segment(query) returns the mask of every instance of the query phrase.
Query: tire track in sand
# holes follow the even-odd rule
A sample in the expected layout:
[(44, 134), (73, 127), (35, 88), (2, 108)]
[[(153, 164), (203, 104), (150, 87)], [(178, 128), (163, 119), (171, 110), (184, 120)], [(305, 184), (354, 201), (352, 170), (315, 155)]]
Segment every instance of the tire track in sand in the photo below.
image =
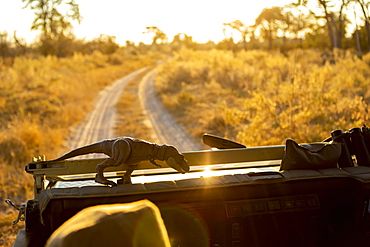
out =
[[(102, 140), (116, 137), (113, 130), (116, 122), (116, 110), (115, 106), (125, 86), (138, 75), (147, 69), (147, 66), (140, 69), (133, 72), (122, 78), (117, 80), (111, 85), (107, 87), (99, 93), (100, 95), (96, 100), (92, 111), (87, 116), (84, 122), (76, 128), (71, 138), (67, 142), (69, 150)], [(90, 158), (107, 157), (102, 154), (90, 154), (92, 155), (80, 156), (80, 158)]]
[(175, 119), (169, 113), (164, 107), (161, 102), (156, 96), (156, 90), (154, 84), (154, 76), (156, 72), (156, 69), (153, 69), (145, 75), (140, 83), (139, 88), (139, 94), (140, 100), (142, 104), (146, 114), (150, 121), (152, 127), (157, 136), (157, 140), (162, 144), (165, 143), (176, 146), (181, 152), (187, 151), (191, 151), (200, 150), (201, 148), (200, 140), (197, 141), (185, 131), (185, 128), (177, 123)]

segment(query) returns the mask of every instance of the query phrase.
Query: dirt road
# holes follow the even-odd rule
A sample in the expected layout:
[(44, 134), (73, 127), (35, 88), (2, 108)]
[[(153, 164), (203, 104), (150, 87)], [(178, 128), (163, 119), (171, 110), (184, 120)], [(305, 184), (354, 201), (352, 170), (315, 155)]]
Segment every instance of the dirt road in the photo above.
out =
[(200, 142), (196, 140), (187, 133), (183, 126), (176, 123), (176, 121), (168, 112), (163, 106), (159, 99), (156, 96), (156, 90), (154, 84), (154, 76), (157, 69), (153, 69), (143, 77), (139, 87), (139, 96), (143, 106), (150, 121), (152, 127), (157, 136), (157, 141), (158, 139), (160, 144), (165, 143), (173, 145), (177, 147), (181, 151), (191, 151), (200, 150), (201, 148)]
[[(115, 106), (126, 84), (148, 68), (144, 67), (116, 81), (110, 86), (101, 91), (95, 102), (94, 108), (87, 116), (85, 120), (81, 125), (77, 127), (72, 135), (72, 138), (67, 141), (68, 149), (72, 149), (102, 140), (116, 137), (113, 129), (116, 123), (116, 110)], [(182, 126), (179, 126), (173, 118), (169, 115), (155, 95), (155, 90), (153, 82), (153, 77), (156, 70), (152, 70), (144, 76), (140, 84), (140, 97), (151, 125), (154, 129), (160, 144), (167, 143), (176, 146), (180, 151), (200, 150), (200, 144), (197, 144), (190, 136), (186, 134)], [(78, 158), (96, 158), (105, 157), (104, 155), (96, 154), (91, 155), (81, 156)]]
[[(71, 137), (67, 142), (68, 149), (72, 149), (102, 140), (116, 137), (113, 131), (116, 120), (116, 110), (115, 106), (124, 88), (128, 82), (147, 69), (146, 66), (114, 82), (99, 93), (99, 97), (95, 101), (93, 109), (87, 116), (82, 124), (77, 127)], [(105, 155), (95, 154), (93, 155), (79, 156), (82, 158), (97, 158)]]

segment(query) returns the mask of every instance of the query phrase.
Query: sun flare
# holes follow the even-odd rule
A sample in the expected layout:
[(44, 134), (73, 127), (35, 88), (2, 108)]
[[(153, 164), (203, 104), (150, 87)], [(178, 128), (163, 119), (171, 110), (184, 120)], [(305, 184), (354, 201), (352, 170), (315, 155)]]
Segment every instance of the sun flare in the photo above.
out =
[(210, 177), (214, 176), (214, 172), (208, 167), (203, 171), (202, 170), (201, 176), (204, 177)]

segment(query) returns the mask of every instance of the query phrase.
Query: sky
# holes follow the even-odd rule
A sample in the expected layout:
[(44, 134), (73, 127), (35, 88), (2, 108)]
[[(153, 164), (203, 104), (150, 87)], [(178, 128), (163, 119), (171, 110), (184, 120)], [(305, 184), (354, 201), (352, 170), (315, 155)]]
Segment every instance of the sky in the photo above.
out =
[[(224, 39), (223, 28), (223, 24), (237, 20), (241, 20), (245, 25), (253, 25), (255, 20), (264, 8), (269, 8), (273, 6), (283, 6), (294, 1), (294, 0), (202, 0), (186, 0), (188, 1), (169, 0), (74, 0), (79, 5), (81, 14), (83, 18), (80, 24), (73, 22), (74, 32), (77, 38), (89, 40), (99, 37), (100, 34), (115, 36), (118, 43), (123, 44), (128, 40), (136, 43), (140, 42), (151, 43), (152, 39), (152, 35), (148, 34), (143, 34), (148, 26), (156, 26), (166, 34), (170, 41), (177, 33), (184, 33), (189, 36), (192, 36), (194, 41), (201, 43), (211, 40), (217, 42)], [(30, 31), (34, 15), (33, 11), (29, 9), (23, 9), (24, 3), (20, 0), (0, 0), (0, 32), (7, 31), (10, 37), (17, 30), (17, 37), (23, 38), (29, 43), (33, 42), (38, 33), (37, 31)]]

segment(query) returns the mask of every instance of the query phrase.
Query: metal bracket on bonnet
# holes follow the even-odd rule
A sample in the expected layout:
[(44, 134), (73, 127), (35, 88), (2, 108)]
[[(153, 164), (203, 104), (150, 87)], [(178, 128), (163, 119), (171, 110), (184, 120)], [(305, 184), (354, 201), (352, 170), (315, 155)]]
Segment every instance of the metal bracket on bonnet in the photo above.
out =
[(14, 204), (13, 203), (10, 199), (5, 199), (5, 202), (12, 207), (19, 211), (17, 219), (12, 222), (12, 225), (14, 225), (18, 223), (20, 221), (25, 221), (26, 204), (21, 204), (21, 206), (19, 207)]

